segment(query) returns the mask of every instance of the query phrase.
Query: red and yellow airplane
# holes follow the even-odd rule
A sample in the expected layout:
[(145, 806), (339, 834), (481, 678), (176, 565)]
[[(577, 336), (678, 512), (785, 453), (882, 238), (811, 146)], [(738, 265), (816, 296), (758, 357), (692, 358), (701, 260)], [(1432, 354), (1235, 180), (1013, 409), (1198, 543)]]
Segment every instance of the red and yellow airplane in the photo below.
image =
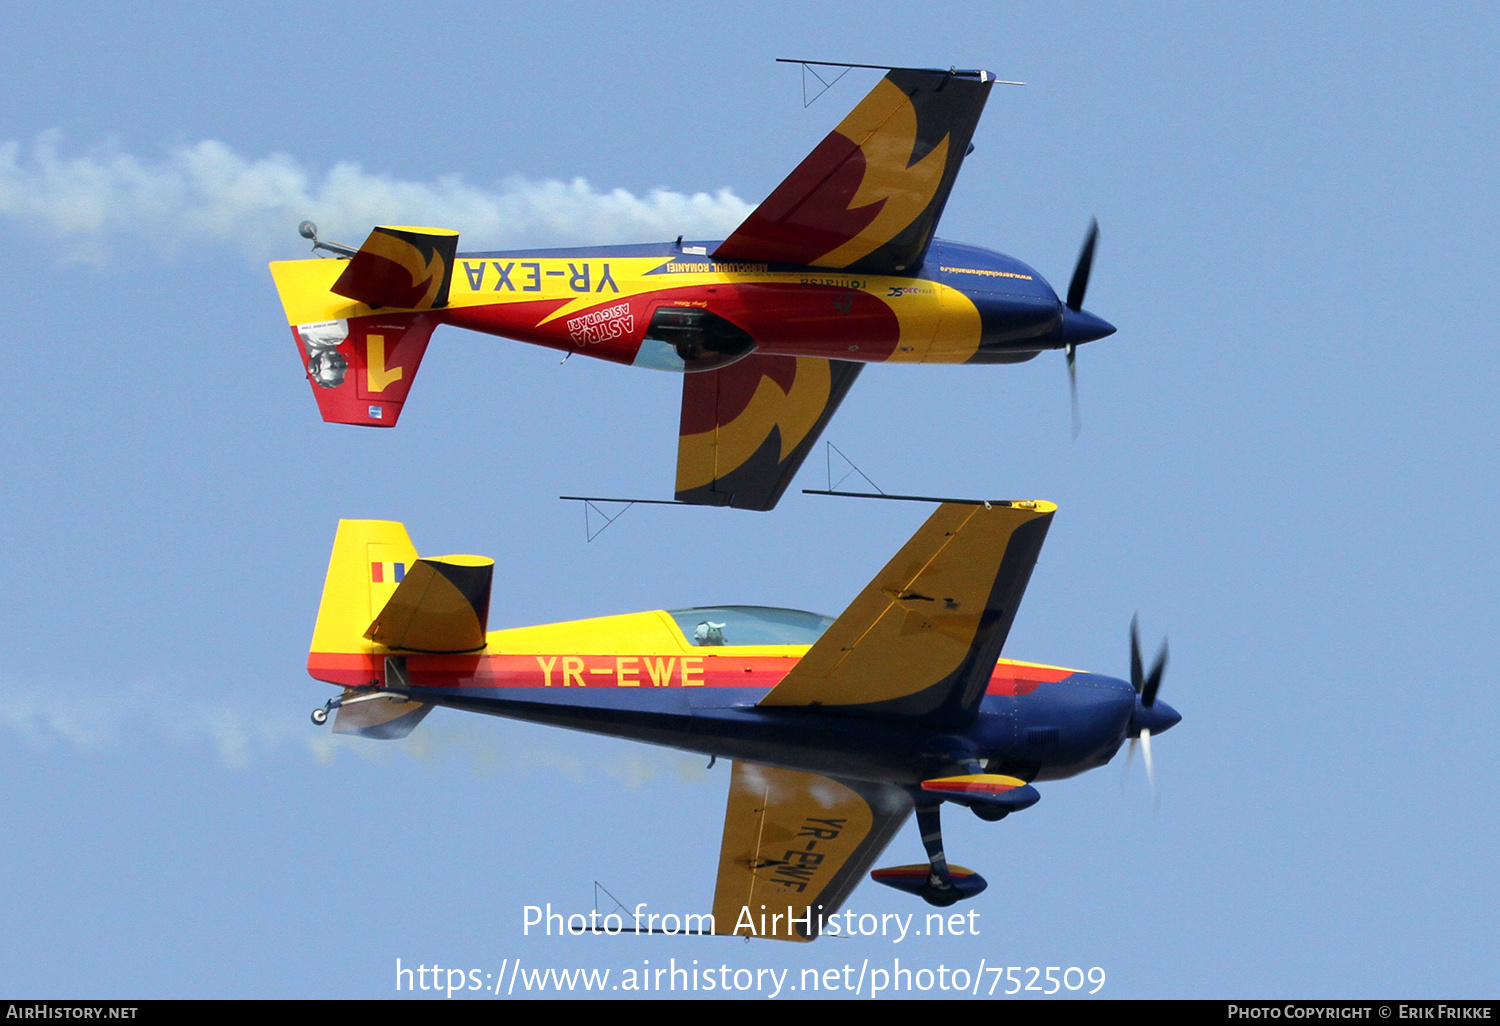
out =
[(837, 619), (788, 608), (721, 606), (651, 612), (486, 632), (493, 561), (475, 556), (418, 557), (401, 523), (343, 520), (337, 532), (308, 662), (310, 675), (345, 689), (312, 716), (320, 725), (336, 707), (335, 731), (379, 738), (404, 737), (437, 705), (621, 737), (734, 760), (713, 907), (714, 933), (802, 940), (815, 939), (914, 810), (928, 862), (873, 871), (872, 878), (944, 907), (985, 889), (981, 875), (945, 861), (939, 816), (942, 802), (968, 807), (984, 820), (998, 820), (1039, 800), (1033, 781), (1070, 777), (1110, 761), (1126, 737), (1142, 741), (1150, 772), (1150, 737), (1176, 724), (1181, 716), (1157, 698), (1167, 652), (1144, 674), (1133, 624), (1131, 681), (999, 656), (1056, 508), (1045, 502), (964, 503), (945, 501)]
[[(1065, 349), (1072, 380), (1076, 346), (1112, 334), (1114, 327), (1082, 309), (1097, 236), (1091, 227), (1064, 302), (1035, 270), (1007, 255), (934, 239), (935, 230), (995, 78), (986, 71), (893, 69), (727, 239), (590, 249), (457, 253), (457, 232), (425, 227), (377, 226), (358, 251), (316, 243), (345, 257), (271, 263), (273, 276), (322, 416), (326, 421), (388, 427), (396, 424), (434, 327), (447, 324), (624, 364), (684, 373), (676, 486), (677, 501), (763, 510), (772, 509), (866, 362), (1014, 364), (1048, 349)], [(305, 222), (302, 233), (316, 242), (316, 229)]]

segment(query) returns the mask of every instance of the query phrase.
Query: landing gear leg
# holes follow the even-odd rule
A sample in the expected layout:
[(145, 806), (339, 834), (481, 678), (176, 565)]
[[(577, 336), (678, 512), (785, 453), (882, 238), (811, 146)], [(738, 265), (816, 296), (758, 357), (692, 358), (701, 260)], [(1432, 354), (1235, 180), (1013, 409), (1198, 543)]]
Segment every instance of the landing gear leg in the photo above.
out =
[(949, 867), (943, 848), (940, 814), (941, 803), (921, 792), (914, 796), (918, 827), (929, 861), (928, 866), (916, 865), (895, 867), (873, 871), (870, 876), (878, 882), (921, 897), (931, 905), (945, 907), (980, 893), (988, 886), (982, 876), (960, 866)]
[(916, 807), (917, 821), (924, 847), (929, 859), (929, 872), (925, 885), (913, 891), (930, 904), (939, 907), (946, 907), (983, 891), (988, 886), (981, 875), (960, 867), (949, 868), (943, 848), (940, 814), (941, 802), (919, 803)]
[[(928, 884), (929, 889), (939, 892), (952, 891), (952, 879), (943, 848), (940, 814), (941, 802), (916, 806), (917, 821), (923, 844), (930, 862), (931, 869)], [(927, 896), (929, 902), (935, 904), (951, 904), (952, 901), (938, 902)], [(952, 900), (957, 900), (956, 894)]]

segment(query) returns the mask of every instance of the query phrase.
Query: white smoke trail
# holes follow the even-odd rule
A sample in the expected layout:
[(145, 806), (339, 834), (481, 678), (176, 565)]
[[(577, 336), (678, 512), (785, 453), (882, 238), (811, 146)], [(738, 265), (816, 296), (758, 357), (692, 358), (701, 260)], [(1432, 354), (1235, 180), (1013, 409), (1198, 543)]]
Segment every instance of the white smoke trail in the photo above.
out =
[(582, 245), (658, 241), (676, 237), (723, 238), (752, 208), (727, 189), (689, 194), (659, 188), (641, 197), (622, 189), (600, 192), (580, 177), (569, 182), (513, 178), (492, 189), (471, 185), (455, 175), (417, 183), (366, 173), (357, 165), (341, 162), (320, 175), (284, 154), (250, 160), (214, 139), (174, 147), (158, 162), (100, 148), (79, 156), (63, 156), (60, 133), (49, 131), (27, 148), (15, 141), (0, 142), (0, 218), (15, 221), (56, 241), (64, 259), (100, 263), (144, 242), (169, 255), (206, 242), (234, 246), (254, 258), (301, 254), (295, 226), (304, 218), (317, 222), (322, 236), (357, 245), (376, 223), (433, 225), (459, 230), (463, 249)]
[(0, 736), (8, 735), (45, 749), (60, 745), (79, 751), (103, 751), (166, 743), (185, 749), (208, 745), (226, 768), (244, 769), (258, 760), (282, 760), (299, 752), (324, 766), (344, 756), (384, 763), (400, 757), (424, 761), (460, 760), (485, 777), (506, 772), (561, 774), (579, 782), (601, 774), (635, 787), (659, 779), (719, 785), (723, 777), (705, 773), (700, 757), (623, 743), (620, 754), (603, 763), (567, 742), (567, 732), (549, 731), (547, 743), (539, 745), (530, 740), (531, 729), (501, 720), (437, 709), (405, 740), (383, 741), (333, 734), (330, 728), (313, 727), (299, 708), (274, 703), (256, 707), (190, 701), (148, 686), (118, 687), (86, 695), (64, 688), (40, 689), (0, 685)]

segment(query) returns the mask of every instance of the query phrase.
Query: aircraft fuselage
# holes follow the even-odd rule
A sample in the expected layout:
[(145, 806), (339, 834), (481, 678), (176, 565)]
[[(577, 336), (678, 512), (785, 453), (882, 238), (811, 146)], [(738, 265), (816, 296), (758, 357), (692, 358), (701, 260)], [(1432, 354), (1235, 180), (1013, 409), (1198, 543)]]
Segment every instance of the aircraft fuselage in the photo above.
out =
[[(401, 655), (394, 671), (383, 654), (313, 655), (308, 668), (319, 679), (354, 687), (391, 688), (421, 702), (661, 745), (702, 754), (842, 777), (914, 785), (926, 779), (962, 772), (966, 760), (978, 760), (987, 770), (1032, 780), (1069, 777), (1108, 762), (1130, 731), (1138, 700), (1128, 681), (1082, 671), (1007, 660), (998, 662), (972, 724), (951, 731), (830, 710), (757, 705), (806, 652), (806, 646), (784, 645), (697, 647), (684, 642), (666, 613), (643, 613), (601, 620), (490, 633), (485, 652), (465, 655)], [(542, 631), (555, 632), (559, 642), (540, 652), (517, 648), (515, 642)], [(621, 634), (638, 637), (659, 635), (667, 644), (614, 644)]]
[[(434, 313), (440, 322), (624, 364), (679, 371), (710, 369), (752, 352), (864, 362), (986, 363), (1024, 361), (1044, 349), (1063, 347), (1064, 307), (1049, 284), (1032, 268), (1005, 254), (938, 240), (918, 275), (878, 275), (764, 263), (718, 262), (706, 255), (717, 243), (672, 243), (590, 249), (458, 254), (447, 307)], [(700, 340), (693, 340), (679, 312), (704, 314)]]
[(983, 248), (936, 240), (916, 273), (897, 276), (768, 263), (717, 261), (708, 256), (717, 243), (666, 243), (581, 249), (555, 249), (457, 254), (444, 305), (424, 310), (381, 309), (331, 292), (350, 260), (322, 259), (276, 262), (272, 268), (323, 417), (334, 422), (394, 426), (433, 330), (441, 323), (625, 365), (688, 373), (720, 369), (750, 355), (828, 359), (856, 363), (1014, 363), (1031, 359), (1043, 350), (1075, 346), (1113, 333), (1114, 327), (1083, 310), (1070, 310), (1035, 270), (1014, 258)]

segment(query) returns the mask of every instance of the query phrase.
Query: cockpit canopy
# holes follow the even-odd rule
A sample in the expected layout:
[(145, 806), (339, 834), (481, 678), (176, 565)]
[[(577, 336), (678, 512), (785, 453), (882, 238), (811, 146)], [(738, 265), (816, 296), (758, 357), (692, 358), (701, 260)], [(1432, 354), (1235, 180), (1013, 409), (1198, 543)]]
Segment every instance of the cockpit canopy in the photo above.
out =
[(802, 610), (757, 606), (710, 606), (667, 611), (691, 645), (705, 647), (753, 645), (796, 645), (809, 646), (816, 642), (833, 622), (833, 618)]

